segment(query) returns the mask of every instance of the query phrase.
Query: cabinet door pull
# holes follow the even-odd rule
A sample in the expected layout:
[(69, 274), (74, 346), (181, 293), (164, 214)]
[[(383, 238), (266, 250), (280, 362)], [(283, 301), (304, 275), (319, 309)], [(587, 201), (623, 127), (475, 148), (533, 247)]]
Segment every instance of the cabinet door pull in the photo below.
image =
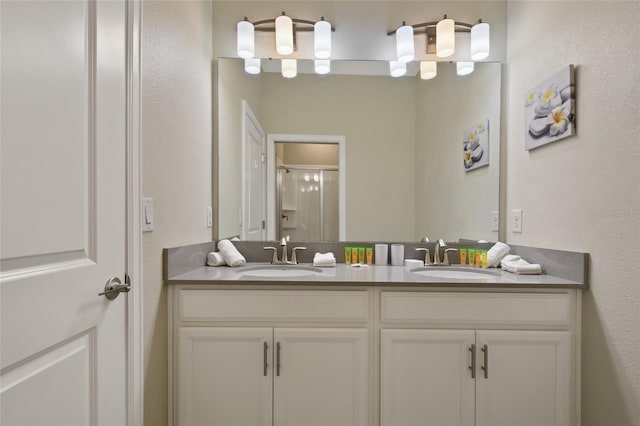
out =
[(265, 342), (263, 342), (263, 375), (266, 377), (268, 373), (268, 344), (265, 340)]
[(470, 364), (469, 368), (471, 371), (471, 378), (474, 379), (476, 378), (476, 353), (475, 349), (476, 345), (472, 344), (468, 349), (471, 353), (471, 366)]
[(281, 347), (280, 342), (277, 342), (276, 345), (276, 376), (280, 376), (280, 366), (281, 368), (280, 361), (280, 353)]
[(483, 351), (484, 365), (482, 366), (481, 367), (484, 372), (484, 378), (488, 378), (488, 345), (486, 344), (485, 343), (481, 349)]

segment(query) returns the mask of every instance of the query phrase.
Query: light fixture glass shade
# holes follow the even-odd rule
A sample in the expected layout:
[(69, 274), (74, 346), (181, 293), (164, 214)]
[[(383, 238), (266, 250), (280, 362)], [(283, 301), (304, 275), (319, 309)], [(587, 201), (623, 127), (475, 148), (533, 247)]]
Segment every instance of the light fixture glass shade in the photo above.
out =
[(474, 71), (474, 62), (458, 62), (457, 61), (456, 66), (457, 75), (462, 76), (470, 74)]
[(275, 19), (275, 28), (276, 52), (282, 55), (290, 55), (293, 51), (293, 23), (291, 18), (283, 14), (279, 16)]
[(404, 25), (396, 30), (396, 38), (397, 60), (401, 62), (406, 63), (411, 62), (414, 58), (414, 34), (413, 27), (408, 25)]
[(407, 71), (407, 67), (406, 63), (398, 61), (389, 61), (390, 65), (390, 75), (393, 77), (399, 77), (405, 75)]
[(324, 59), (316, 59), (314, 62), (314, 68), (316, 73), (319, 74), (328, 74), (330, 71), (330, 60)]
[(453, 19), (449, 19), (445, 17), (445, 18), (438, 22), (436, 26), (436, 55), (439, 57), (450, 57), (455, 51), (455, 22)]
[(293, 78), (297, 76), (297, 63), (296, 59), (282, 59), (281, 63), (282, 69), (282, 73), (283, 77), (288, 78)]
[(321, 59), (326, 59), (330, 58), (331, 54), (331, 24), (324, 20), (322, 20), (315, 23), (314, 28), (314, 49), (315, 57)]
[(420, 64), (420, 78), (424, 80), (432, 79), (432, 78), (436, 77), (437, 73), (437, 62), (433, 61), (422, 61)]
[(245, 71), (250, 74), (259, 74), (261, 71), (261, 62), (260, 58), (247, 58), (244, 63)]
[(250, 21), (244, 20), (237, 23), (237, 53), (239, 57), (247, 59), (253, 57), (255, 53), (254, 26)]
[(483, 60), (489, 56), (490, 50), (490, 26), (486, 23), (479, 22), (471, 28), (471, 36), (470, 47), (471, 59), (475, 61)]

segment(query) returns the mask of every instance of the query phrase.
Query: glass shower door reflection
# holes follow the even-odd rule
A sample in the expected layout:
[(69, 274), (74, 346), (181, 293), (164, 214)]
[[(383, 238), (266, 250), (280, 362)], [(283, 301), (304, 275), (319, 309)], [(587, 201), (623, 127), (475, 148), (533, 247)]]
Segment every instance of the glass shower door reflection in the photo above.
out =
[(305, 169), (288, 167), (278, 169), (278, 215), (280, 219), (278, 233), (278, 238), (287, 237), (293, 241), (338, 241), (338, 175), (337, 170), (327, 169)]

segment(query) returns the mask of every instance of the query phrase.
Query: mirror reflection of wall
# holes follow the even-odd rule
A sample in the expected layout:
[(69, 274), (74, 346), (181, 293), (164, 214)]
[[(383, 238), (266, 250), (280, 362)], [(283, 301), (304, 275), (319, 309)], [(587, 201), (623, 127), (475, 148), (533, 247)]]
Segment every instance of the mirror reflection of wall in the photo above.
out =
[[(240, 146), (239, 121), (241, 100), (246, 99), (267, 133), (324, 134), (345, 135), (346, 142), (346, 240), (397, 240), (416, 241), (424, 236), (454, 240), (458, 238), (497, 239), (490, 227), (491, 211), (498, 209), (501, 64), (495, 63), (478, 63), (474, 73), (465, 77), (456, 76), (454, 64), (440, 63), (437, 78), (427, 81), (407, 77), (395, 79), (387, 76), (326, 75), (299, 74), (295, 79), (285, 79), (278, 73), (246, 74), (240, 59), (218, 59), (218, 74), (219, 225), (219, 237), (240, 234), (237, 213), (241, 207), (229, 193), (238, 190), (242, 177), (233, 166), (241, 161), (236, 146)], [(490, 121), (489, 166), (466, 173), (463, 164), (463, 132), (473, 123), (486, 117)]]

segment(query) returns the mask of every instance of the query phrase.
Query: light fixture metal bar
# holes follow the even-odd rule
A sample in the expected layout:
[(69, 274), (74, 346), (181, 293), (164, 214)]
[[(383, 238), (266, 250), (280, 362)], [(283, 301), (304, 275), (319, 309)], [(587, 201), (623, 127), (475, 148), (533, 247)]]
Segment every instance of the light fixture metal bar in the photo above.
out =
[[(420, 34), (427, 33), (428, 29), (433, 28), (435, 29), (438, 21), (433, 22), (428, 22), (411, 25), (414, 29), (414, 34)], [(473, 25), (466, 23), (462, 22), (454, 21), (455, 29), (456, 32), (470, 32)], [(388, 37), (396, 34), (397, 29), (387, 32)]]
[[(255, 28), (255, 31), (266, 32), (275, 32), (275, 18), (269, 19), (252, 22)], [(291, 18), (293, 23), (296, 24), (308, 25), (311, 27), (304, 27), (296, 28), (296, 31), (305, 32), (311, 32), (315, 29), (313, 27), (316, 22), (314, 21), (299, 19), (295, 18)], [(337, 31), (333, 25), (331, 27), (331, 31), (333, 32)], [(271, 26), (265, 26), (269, 24)]]

